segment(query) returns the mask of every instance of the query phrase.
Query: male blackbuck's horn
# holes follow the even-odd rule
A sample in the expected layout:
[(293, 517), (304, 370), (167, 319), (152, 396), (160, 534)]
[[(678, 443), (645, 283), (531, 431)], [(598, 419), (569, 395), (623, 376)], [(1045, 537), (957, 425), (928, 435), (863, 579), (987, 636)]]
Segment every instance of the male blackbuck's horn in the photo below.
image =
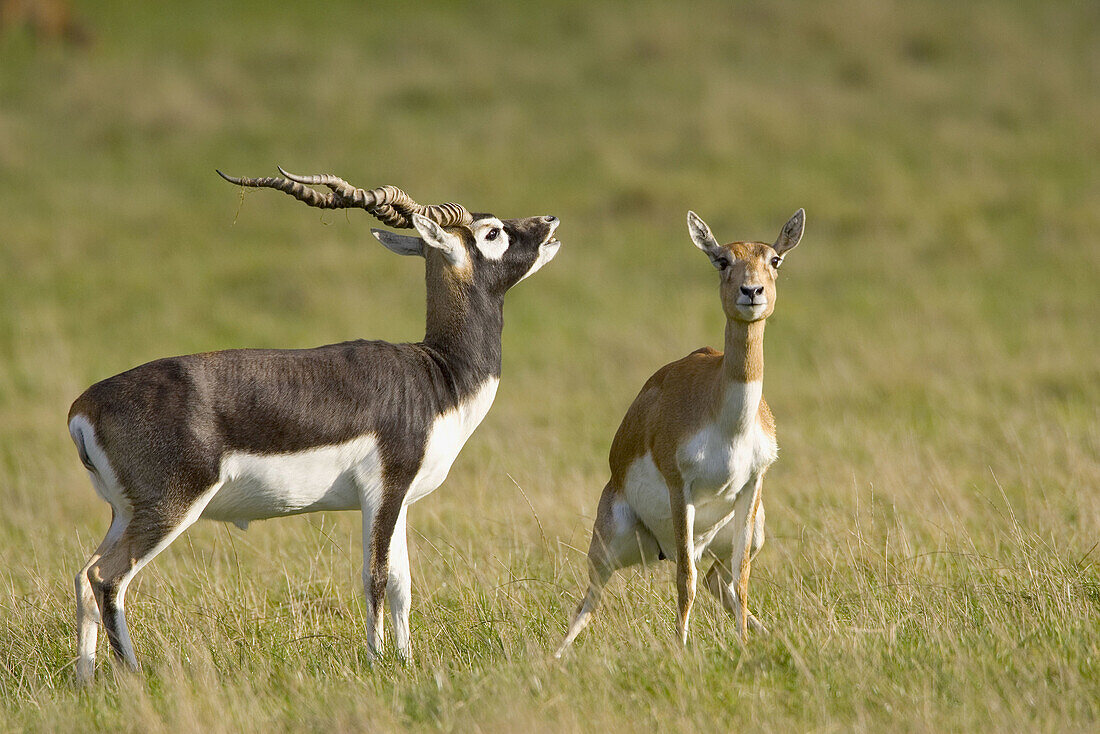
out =
[[(434, 221), (443, 227), (468, 226), (474, 221), (468, 209), (459, 204), (451, 202), (437, 205), (420, 205), (400, 188), (390, 185), (368, 190), (353, 186), (341, 178), (328, 174), (301, 176), (290, 173), (278, 166), (282, 177), (237, 178), (216, 170), (222, 178), (236, 185), (280, 190), (314, 207), (326, 209), (363, 208), (388, 226), (396, 228), (413, 228), (412, 218), (414, 214), (420, 214)], [(331, 189), (331, 193), (324, 193), (308, 187), (313, 185), (323, 185)]]

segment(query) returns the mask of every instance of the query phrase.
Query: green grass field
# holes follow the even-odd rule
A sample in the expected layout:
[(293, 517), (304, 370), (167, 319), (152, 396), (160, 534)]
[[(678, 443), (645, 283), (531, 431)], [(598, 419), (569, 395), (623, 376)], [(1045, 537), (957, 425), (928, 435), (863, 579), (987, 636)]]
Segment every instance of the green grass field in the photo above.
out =
[[(238, 3), (77, 3), (97, 42), (85, 51), (36, 42), (17, 29), (0, 36), (0, 715), (0, 730), (239, 731), (243, 730), (678, 731), (1097, 731), (1100, 721), (1100, 359), (1100, 12), (1090, 3), (841, 0), (830, 5), (787, 1), (736, 3)], [(395, 182), (421, 201), (456, 200), (506, 217), (556, 213), (564, 246), (556, 261), (509, 295), (503, 378), (495, 405), (440, 489), (411, 512), (414, 660), (366, 663), (358, 514), (313, 515), (237, 528), (200, 522), (142, 573), (126, 601), (142, 675), (113, 677), (102, 637), (100, 679), (89, 691), (75, 688), (72, 578), (106, 530), (110, 510), (92, 491), (65, 429), (67, 406), (89, 383), (159, 356), (242, 346), (303, 347), (359, 337), (415, 342), (423, 333), (422, 266), (376, 245), (363, 212), (321, 214), (274, 192), (241, 193), (214, 176), (215, 167), (240, 175), (270, 174), (277, 162), (297, 172), (334, 172), (363, 187)], [(765, 394), (778, 420), (781, 456), (765, 483), (769, 538), (753, 569), (753, 610), (773, 632), (742, 649), (732, 624), (704, 593), (686, 652), (676, 650), (671, 565), (616, 576), (599, 615), (563, 663), (549, 660), (585, 580), (584, 553), (618, 420), (652, 371), (704, 344), (721, 347), (723, 322), (713, 270), (687, 239), (684, 211), (696, 209), (723, 239), (771, 239), (797, 206), (808, 210), (804, 243), (788, 258), (766, 339)]]

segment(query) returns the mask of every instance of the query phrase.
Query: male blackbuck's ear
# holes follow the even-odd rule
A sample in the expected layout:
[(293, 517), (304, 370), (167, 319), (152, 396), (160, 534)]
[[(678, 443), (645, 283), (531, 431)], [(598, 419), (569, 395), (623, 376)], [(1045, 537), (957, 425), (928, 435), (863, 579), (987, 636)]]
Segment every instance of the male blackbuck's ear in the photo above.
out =
[(727, 251), (718, 244), (707, 224), (693, 211), (689, 211), (687, 215), (687, 222), (690, 236), (694, 245), (707, 254), (714, 266), (720, 270), (729, 265), (729, 257)]
[(450, 264), (456, 266), (462, 265), (465, 261), (466, 255), (465, 249), (459, 237), (446, 231), (438, 223), (420, 214), (413, 214), (412, 220), (415, 228), (420, 235), (425, 245), (435, 248), (442, 252)]
[(787, 222), (782, 229), (780, 234), (773, 246), (778, 255), (782, 256), (788, 251), (797, 246), (803, 236), (805, 224), (805, 214), (804, 209), (800, 208)]
[(375, 229), (371, 228), (371, 233), (388, 249), (400, 255), (413, 255), (424, 256), (424, 243), (419, 237), (415, 237), (397, 234), (386, 230)]

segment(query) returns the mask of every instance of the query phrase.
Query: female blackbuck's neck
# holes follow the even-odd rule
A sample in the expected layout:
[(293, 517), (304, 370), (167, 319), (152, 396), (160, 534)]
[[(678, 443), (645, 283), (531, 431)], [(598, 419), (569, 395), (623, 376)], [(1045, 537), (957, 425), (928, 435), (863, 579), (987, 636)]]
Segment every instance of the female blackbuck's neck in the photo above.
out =
[(753, 425), (759, 410), (762, 393), (764, 319), (748, 323), (728, 318), (725, 333), (725, 348), (721, 373), (721, 382), (716, 409), (721, 422), (734, 432), (740, 432)]
[(501, 343), (503, 327), (503, 297), (489, 294), (446, 275), (440, 277), (447, 282), (428, 283), (426, 326), (424, 344), (438, 354), (455, 374), (456, 378), (460, 375), (474, 387), (489, 377), (499, 377), (501, 370)]

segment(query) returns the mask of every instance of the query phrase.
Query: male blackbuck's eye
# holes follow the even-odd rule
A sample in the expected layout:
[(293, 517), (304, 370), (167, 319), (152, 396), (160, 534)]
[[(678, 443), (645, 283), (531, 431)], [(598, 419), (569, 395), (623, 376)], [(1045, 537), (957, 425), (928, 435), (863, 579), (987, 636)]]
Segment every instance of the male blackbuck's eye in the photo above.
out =
[(493, 228), (485, 235), (485, 239), (489, 241), (495, 240), (499, 236), (500, 232), (499, 228)]
[(782, 260), (780, 257), (776, 256), (771, 259), (771, 266), (776, 269), (780, 267)]

